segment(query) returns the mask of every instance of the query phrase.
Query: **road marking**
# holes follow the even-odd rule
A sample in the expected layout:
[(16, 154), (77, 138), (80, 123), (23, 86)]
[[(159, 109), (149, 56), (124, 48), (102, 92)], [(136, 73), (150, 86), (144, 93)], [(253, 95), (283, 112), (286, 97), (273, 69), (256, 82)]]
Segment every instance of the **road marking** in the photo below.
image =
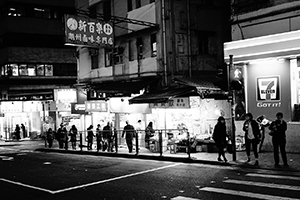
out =
[(193, 198), (181, 196), (176, 196), (178, 197), (171, 198), (171, 200), (201, 200), (199, 199)]
[(294, 198), (285, 197), (277, 196), (272, 195), (260, 194), (249, 192), (238, 191), (226, 189), (215, 188), (211, 187), (206, 187), (199, 190), (202, 191), (213, 192), (218, 193), (232, 195), (246, 197), (248, 197), (252, 199), (254, 198), (258, 199), (271, 200), (300, 200), (300, 199)]
[(143, 171), (130, 174), (113, 178), (108, 179), (95, 182), (82, 185), (77, 186), (64, 189), (60, 190), (58, 190), (54, 191), (54, 194), (63, 192), (77, 189), (91, 186), (95, 185), (109, 182), (122, 179), (139, 175), (164, 169), (178, 166), (181, 163), (175, 163), (177, 164), (169, 165), (152, 169)]
[(246, 174), (246, 176), (255, 177), (270, 178), (278, 179), (293, 180), (300, 181), (300, 177), (292, 176), (288, 176), (274, 175), (264, 174), (248, 173), (250, 174)]
[(54, 194), (53, 191), (46, 189), (38, 187), (25, 184), (21, 183), (22, 182), (17, 182), (9, 180), (2, 178), (0, 178), (0, 180), (6, 182), (21, 186), (33, 189), (42, 191), (47, 192), (53, 194)]
[(232, 180), (227, 180), (222, 182), (229, 183), (238, 184), (247, 185), (263, 187), (271, 188), (282, 189), (291, 190), (300, 191), (300, 186), (294, 186), (278, 184), (270, 183), (258, 182), (248, 181)]
[(104, 180), (99, 181), (81, 185), (54, 191), (38, 187), (33, 186), (19, 182), (12, 181), (2, 178), (0, 178), (0, 181), (3, 181), (17, 185), (19, 185), (25, 187), (42, 191), (47, 192), (52, 194), (56, 194), (64, 192), (73, 190), (87, 187), (100, 184), (109, 182), (122, 179), (131, 177), (135, 176), (152, 172), (164, 169), (175, 167), (179, 165), (181, 165), (181, 163), (177, 163), (175, 164), (169, 165), (152, 169), (134, 173), (121, 176)]

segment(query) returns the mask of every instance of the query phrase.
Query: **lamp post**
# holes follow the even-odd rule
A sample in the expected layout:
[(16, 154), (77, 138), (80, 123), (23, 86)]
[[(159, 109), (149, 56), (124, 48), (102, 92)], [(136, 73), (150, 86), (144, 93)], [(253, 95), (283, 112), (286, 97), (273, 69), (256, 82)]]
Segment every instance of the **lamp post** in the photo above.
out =
[[(230, 79), (228, 75), (228, 86), (229, 94), (231, 97), (231, 114), (232, 132), (231, 138), (232, 148), (232, 160), (235, 161), (236, 161), (236, 149), (235, 132), (235, 107), (234, 109), (235, 103), (235, 92), (237, 92), (233, 89), (232, 88), (229, 79)], [(233, 55), (229, 55), (230, 58), (228, 68), (227, 66), (228, 73), (229, 75), (233, 65)]]

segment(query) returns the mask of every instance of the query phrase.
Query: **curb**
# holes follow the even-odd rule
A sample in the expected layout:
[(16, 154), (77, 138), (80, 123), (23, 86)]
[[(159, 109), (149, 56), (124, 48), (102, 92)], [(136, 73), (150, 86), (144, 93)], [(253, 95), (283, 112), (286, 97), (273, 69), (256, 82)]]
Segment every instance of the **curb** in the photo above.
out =
[(206, 160), (202, 160), (190, 158), (183, 158), (175, 157), (161, 156), (141, 155), (132, 154), (116, 153), (95, 152), (83, 151), (63, 150), (58, 149), (38, 148), (39, 149), (35, 149), (35, 151), (45, 152), (64, 153), (68, 154), (87, 155), (99, 156), (112, 157), (128, 158), (141, 159), (149, 160), (168, 161), (174, 162), (191, 163), (206, 164), (224, 166), (232, 166), (236, 164), (214, 161)]

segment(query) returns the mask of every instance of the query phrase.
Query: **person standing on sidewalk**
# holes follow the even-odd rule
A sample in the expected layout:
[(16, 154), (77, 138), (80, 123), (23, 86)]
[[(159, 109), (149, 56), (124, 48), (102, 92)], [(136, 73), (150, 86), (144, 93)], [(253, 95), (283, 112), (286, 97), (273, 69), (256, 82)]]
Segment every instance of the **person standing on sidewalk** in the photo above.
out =
[(87, 130), (87, 150), (92, 150), (93, 138), (95, 136), (92, 129), (93, 129), (93, 125), (90, 125)]
[(286, 167), (288, 165), (287, 160), (286, 152), (285, 148), (286, 144), (286, 135), (285, 133), (287, 129), (287, 124), (283, 119), (283, 113), (279, 112), (276, 115), (276, 120), (272, 122), (269, 128), (271, 131), (270, 135), (272, 136), (272, 141), (274, 152), (274, 154), (275, 166), (279, 166), (279, 154), (278, 150), (280, 147), (280, 150), (283, 162)]
[(250, 152), (251, 146), (254, 153), (255, 159), (255, 165), (258, 165), (258, 150), (257, 146), (260, 140), (261, 136), (261, 135), (258, 123), (253, 119), (253, 115), (250, 113), (245, 114), (246, 120), (243, 125), (243, 131), (245, 131), (245, 138), (246, 150), (247, 158), (248, 156), (247, 162), (250, 162)]
[(97, 124), (96, 133), (97, 150), (97, 152), (101, 151), (99, 150), (102, 149), (103, 136), (102, 134), (101, 125), (99, 124)]
[(224, 160), (224, 162), (227, 162), (227, 160), (225, 156), (224, 148), (226, 147), (227, 143), (226, 138), (227, 140), (227, 134), (226, 129), (225, 118), (221, 116), (218, 119), (218, 121), (214, 128), (213, 136), (212, 136), (218, 149), (218, 156), (217, 160), (219, 161), (223, 161), (221, 157), (222, 156)]
[(132, 153), (133, 147), (133, 139), (135, 134), (135, 130), (133, 126), (128, 123), (130, 122), (126, 121), (126, 125), (123, 130), (122, 136), (123, 138), (125, 134), (126, 143), (129, 150), (129, 153)]
[(52, 129), (50, 128), (49, 128), (46, 133), (46, 139), (48, 143), (48, 147), (51, 148), (53, 145), (54, 134)]
[(71, 129), (69, 131), (70, 139), (73, 151), (74, 150), (76, 150), (76, 145), (77, 135), (78, 131), (75, 125), (72, 125)]

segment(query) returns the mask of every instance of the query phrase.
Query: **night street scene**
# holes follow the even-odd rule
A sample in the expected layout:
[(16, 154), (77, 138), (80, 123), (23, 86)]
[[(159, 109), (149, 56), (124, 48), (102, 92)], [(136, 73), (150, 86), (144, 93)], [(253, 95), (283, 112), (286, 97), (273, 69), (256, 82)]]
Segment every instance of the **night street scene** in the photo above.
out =
[(0, 200), (162, 200), (222, 200), (226, 199), (239, 200), (257, 199), (274, 200), (300, 200), (300, 1), (293, 0), (0, 0)]

